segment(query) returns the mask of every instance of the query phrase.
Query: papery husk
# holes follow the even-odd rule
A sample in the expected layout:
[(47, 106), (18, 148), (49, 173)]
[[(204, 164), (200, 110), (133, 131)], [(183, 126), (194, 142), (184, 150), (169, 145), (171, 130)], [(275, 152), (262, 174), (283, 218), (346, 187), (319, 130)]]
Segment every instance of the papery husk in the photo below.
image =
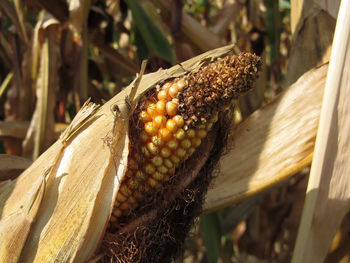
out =
[[(0, 236), (2, 241), (0, 245), (0, 260), (6, 262), (84, 262), (93, 255), (102, 238), (110, 216), (114, 198), (126, 169), (128, 152), (128, 138), (129, 103), (126, 102), (131, 90), (140, 79), (138, 77), (133, 83), (99, 109), (93, 104), (86, 104), (60, 139), (43, 154), (24, 172), (17, 179), (6, 184), (7, 195), (2, 197), (0, 201), (1, 220), (0, 225)], [(158, 83), (170, 78), (178, 77), (198, 68), (209, 61), (227, 54), (233, 50), (234, 46), (230, 45), (206, 53), (171, 68), (143, 76), (137, 88), (135, 102), (148, 89)], [(120, 113), (115, 112), (117, 104)], [(20, 239), (17, 233), (21, 233)]]

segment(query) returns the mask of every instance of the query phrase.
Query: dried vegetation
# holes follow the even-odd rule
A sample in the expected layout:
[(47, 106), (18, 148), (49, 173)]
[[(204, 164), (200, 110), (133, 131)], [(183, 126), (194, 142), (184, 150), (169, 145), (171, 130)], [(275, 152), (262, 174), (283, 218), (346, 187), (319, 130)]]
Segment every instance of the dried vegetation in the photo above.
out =
[[(88, 259), (124, 262), (274, 262), (350, 262), (349, 218), (350, 203), (349, 160), (349, 84), (350, 24), (345, 11), (350, 9), (349, 0), (337, 1), (306, 0), (302, 1), (224, 0), (203, 1), (159, 0), (154, 1), (118, 0), (66, 1), (40, 0), (26, 1), (0, 0), (0, 134), (1, 138), (0, 175), (0, 261), (9, 262), (83, 262)], [(228, 57), (220, 63), (212, 63), (223, 57), (241, 51), (254, 53), (262, 58), (263, 67), (254, 89), (234, 102), (234, 110), (219, 114), (218, 120), (192, 156), (188, 155), (177, 171), (156, 194), (143, 200), (143, 206), (131, 216), (120, 219), (117, 229), (110, 226), (108, 221), (126, 173), (129, 148), (141, 134), (132, 130), (133, 112), (140, 113), (145, 94), (152, 95), (158, 86), (171, 81), (185, 79), (190, 88), (178, 97), (179, 113), (188, 129), (199, 124), (238, 93), (242, 83), (229, 83), (235, 88), (217, 93), (205, 89), (208, 83), (220, 85), (234, 74), (239, 75), (246, 70), (234, 67), (224, 76), (220, 65), (235, 65), (237, 57)], [(212, 109), (193, 107), (201, 102), (201, 97)], [(147, 68), (141, 66), (143, 59), (148, 59)], [(337, 16), (340, 22), (335, 35)], [(201, 76), (199, 91), (196, 83)], [(243, 86), (252, 86), (249, 80)]]

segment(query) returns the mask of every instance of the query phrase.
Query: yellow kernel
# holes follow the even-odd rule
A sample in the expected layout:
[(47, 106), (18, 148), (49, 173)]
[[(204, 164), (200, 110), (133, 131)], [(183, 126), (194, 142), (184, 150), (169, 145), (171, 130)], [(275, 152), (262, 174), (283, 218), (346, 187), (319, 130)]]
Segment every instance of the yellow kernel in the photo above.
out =
[(123, 203), (118, 207), (122, 210), (129, 210), (130, 208), (128, 203), (127, 202), (125, 202)]
[[(132, 179), (131, 178), (128, 182), (128, 185), (130, 189), (134, 190), (138, 188), (138, 186), (139, 186), (137, 181)], [(143, 174), (142, 172), (138, 171), (139, 174), (139, 172)], [(137, 177), (137, 174), (136, 175)]]
[(186, 149), (190, 148), (191, 146), (191, 141), (188, 139), (186, 139), (181, 142), (181, 146)]
[(173, 117), (173, 119), (178, 127), (180, 128), (183, 127), (184, 123), (184, 121), (182, 117), (183, 116), (177, 115)]
[[(161, 186), (161, 184), (157, 181), (154, 179), (150, 177), (149, 179), (148, 177), (148, 184), (153, 188), (160, 188)], [(148, 193), (147, 189), (146, 190)]]
[(198, 131), (197, 129), (196, 135), (197, 133), (197, 137), (199, 137), (201, 139), (205, 138), (207, 135), (207, 131), (203, 129), (199, 129)]
[(157, 113), (165, 115), (163, 114), (167, 114), (166, 113), (165, 101), (164, 100), (159, 100), (156, 104), (156, 109)]
[(179, 157), (175, 156), (177, 155), (173, 155), (169, 158), (171, 158), (171, 160), (174, 164), (178, 164), (180, 161)]
[(145, 167), (145, 169), (144, 169), (147, 174), (151, 174), (152, 175), (156, 170), (154, 166), (150, 163), (148, 163)]
[(169, 92), (169, 94), (172, 98), (176, 98), (178, 94), (178, 88), (176, 84), (173, 84), (169, 89), (168, 94)]
[(201, 144), (201, 139), (199, 138), (194, 138), (191, 140), (192, 146), (196, 148), (197, 147)]
[(163, 174), (159, 172), (155, 172), (152, 176), (152, 178), (158, 181), (162, 181), (164, 177), (164, 174)]
[(172, 84), (172, 82), (167, 82), (163, 84), (162, 89), (162, 90), (166, 90), (169, 89)]
[(152, 117), (156, 115), (156, 104), (152, 103), (148, 105), (147, 110), (148, 115)]
[(186, 81), (182, 78), (183, 79), (181, 79), (178, 81), (177, 82), (178, 91), (181, 92), (187, 85)]
[(159, 172), (164, 174), (168, 173), (169, 169), (168, 171), (168, 168), (163, 165), (162, 165), (158, 167), (157, 168), (157, 169)]
[(207, 127), (203, 124), (199, 125), (198, 124), (197, 129), (205, 129)]
[(133, 172), (130, 168), (129, 170), (127, 170), (125, 175), (128, 177), (132, 177), (133, 176)]
[(122, 202), (123, 202), (127, 200), (127, 197), (125, 196), (120, 192), (118, 192), (116, 199), (117, 201)]
[(141, 150), (142, 154), (148, 158), (150, 157), (150, 153), (148, 149), (146, 149), (148, 148), (144, 146), (140, 148), (142, 149)]
[(166, 123), (166, 117), (162, 115), (157, 115), (159, 116), (155, 116), (153, 120), (153, 122), (154, 126), (158, 128), (160, 127), (164, 127)]
[(195, 136), (195, 130), (193, 129), (188, 129), (186, 132), (188, 137), (190, 138), (194, 138)]
[(137, 200), (132, 196), (130, 196), (128, 200), (130, 202), (128, 203), (135, 204), (137, 203)]
[(152, 123), (154, 122), (148, 122), (146, 123), (144, 128), (147, 134), (152, 135), (156, 135), (158, 130), (156, 126)]
[(171, 155), (171, 151), (167, 148), (162, 148), (160, 154), (162, 157), (167, 158)]
[(134, 158), (129, 158), (128, 163), (128, 167), (135, 170), (139, 167), (137, 163)]
[(170, 101), (166, 103), (166, 111), (168, 115), (173, 116), (177, 114), (177, 104), (171, 101)]
[(174, 164), (168, 159), (164, 159), (164, 165), (168, 168), (170, 169), (174, 167)]
[(153, 157), (151, 161), (152, 161), (152, 163), (156, 166), (161, 166), (163, 162), (163, 161), (162, 157), (158, 156), (154, 156), (156, 157)]
[(120, 217), (122, 215), (122, 211), (119, 209), (114, 209), (113, 211), (113, 215), (116, 217)]
[(175, 138), (178, 140), (183, 140), (186, 136), (186, 134), (184, 130), (182, 129), (178, 129), (180, 130), (177, 130), (175, 134)]
[(164, 141), (168, 141), (172, 139), (173, 135), (169, 130), (165, 128), (161, 128), (159, 131), (159, 135), (160, 139)]
[(160, 101), (161, 100), (165, 101), (170, 100), (171, 97), (168, 95), (168, 89), (164, 89), (160, 91), (159, 91), (157, 95), (157, 97)]
[(120, 188), (119, 190), (123, 195), (127, 196), (131, 195), (132, 191), (129, 189), (127, 185), (123, 184)]
[(143, 142), (145, 142), (149, 140), (149, 138), (148, 134), (144, 131), (143, 130), (140, 134), (140, 137)]
[[(140, 181), (144, 181), (146, 179), (146, 175), (141, 171), (138, 171), (136, 174), (136, 178)], [(138, 187), (138, 184), (135, 180), (135, 183)]]
[(162, 139), (157, 136), (153, 136), (152, 139), (152, 143), (157, 146), (162, 146), (164, 145), (164, 141)]
[(149, 114), (145, 111), (141, 111), (139, 114), (139, 119), (143, 122), (145, 123), (151, 121), (152, 119), (150, 115), (147, 115)]
[(171, 119), (167, 120), (166, 124), (166, 128), (171, 132), (175, 132), (177, 129), (177, 127), (175, 121)]
[(154, 155), (158, 154), (159, 150), (158, 148), (154, 143), (150, 142), (146, 144), (146, 146), (149, 151), (152, 155)]
[(176, 152), (177, 156), (181, 158), (185, 156), (186, 154), (186, 150), (182, 148), (178, 148)]
[(175, 140), (170, 140), (167, 144), (168, 148), (170, 148), (172, 150), (177, 148), (178, 146), (178, 142)]

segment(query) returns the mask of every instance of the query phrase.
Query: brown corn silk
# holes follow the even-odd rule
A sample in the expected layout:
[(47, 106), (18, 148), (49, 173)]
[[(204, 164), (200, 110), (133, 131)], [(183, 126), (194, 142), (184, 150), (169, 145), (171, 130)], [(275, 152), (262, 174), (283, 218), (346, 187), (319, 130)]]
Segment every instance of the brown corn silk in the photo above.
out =
[(105, 236), (104, 247), (112, 261), (121, 262), (168, 262), (181, 251), (181, 245), (195, 217), (200, 213), (202, 200), (212, 176), (212, 168), (224, 147), (227, 127), (232, 121), (232, 100), (251, 89), (261, 67), (261, 59), (253, 54), (243, 53), (237, 56), (230, 55), (210, 63), (181, 77), (166, 80), (147, 91), (141, 98), (129, 121), (130, 142), (127, 172), (121, 183), (114, 206), (108, 232)]

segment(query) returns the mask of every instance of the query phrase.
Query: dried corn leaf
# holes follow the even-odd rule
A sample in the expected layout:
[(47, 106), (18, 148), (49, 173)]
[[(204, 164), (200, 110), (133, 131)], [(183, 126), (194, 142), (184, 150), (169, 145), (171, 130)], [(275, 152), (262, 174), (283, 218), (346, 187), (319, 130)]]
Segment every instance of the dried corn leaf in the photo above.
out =
[(293, 256), (293, 262), (322, 262), (325, 258), (334, 236), (344, 217), (350, 210), (350, 182), (349, 178), (350, 170), (350, 133), (350, 105), (349, 101), (350, 87), (350, 77), (349, 73), (350, 67), (350, 18), (347, 13), (350, 8), (350, 1), (346, 0), (341, 3), (334, 39), (333, 47), (326, 84), (325, 91), (315, 149), (315, 153), (309, 179), (307, 194), (295, 249)]
[(228, 148), (228, 153), (222, 157), (219, 166), (220, 174), (214, 182), (213, 188), (208, 191), (205, 209), (207, 211), (213, 210), (236, 203), (242, 199), (268, 188), (286, 179), (310, 163), (312, 157), (324, 86), (328, 67), (324, 65), (307, 73), (285, 92), (279, 95), (274, 101), (257, 111), (230, 133)]
[[(40, 201), (30, 191), (33, 187), (33, 183), (40, 181), (45, 176), (46, 180), (44, 196), (38, 211), (34, 224), (30, 226), (30, 231), (22, 250), (3, 247), (5, 243), (0, 244), (2, 253), (0, 256), (1, 260), (9, 253), (22, 262), (30, 261), (35, 262), (57, 261), (62, 262), (72, 261), (81, 262), (91, 257), (101, 239), (111, 211), (115, 194), (119, 186), (119, 181), (125, 172), (128, 149), (128, 139), (127, 135), (128, 121), (128, 109), (125, 99), (135, 85), (136, 80), (128, 87), (102, 107), (80, 126), (76, 127), (77, 132), (66, 142), (58, 141), (36, 160), (36, 162), (13, 182), (11, 194), (5, 199), (0, 200), (2, 234), (10, 241), (14, 238), (5, 222), (18, 211), (22, 211), (22, 206), (26, 199), (22, 193), (28, 193), (32, 200)], [(219, 49), (213, 50), (167, 70), (162, 70), (144, 76), (141, 80), (136, 96), (140, 96), (145, 91), (160, 81), (173, 77), (180, 76), (199, 67), (204, 63), (232, 51), (234, 46), (230, 45)], [(20, 216), (12, 218), (13, 225), (26, 226)], [(120, 110), (120, 115), (113, 111), (117, 105)]]

